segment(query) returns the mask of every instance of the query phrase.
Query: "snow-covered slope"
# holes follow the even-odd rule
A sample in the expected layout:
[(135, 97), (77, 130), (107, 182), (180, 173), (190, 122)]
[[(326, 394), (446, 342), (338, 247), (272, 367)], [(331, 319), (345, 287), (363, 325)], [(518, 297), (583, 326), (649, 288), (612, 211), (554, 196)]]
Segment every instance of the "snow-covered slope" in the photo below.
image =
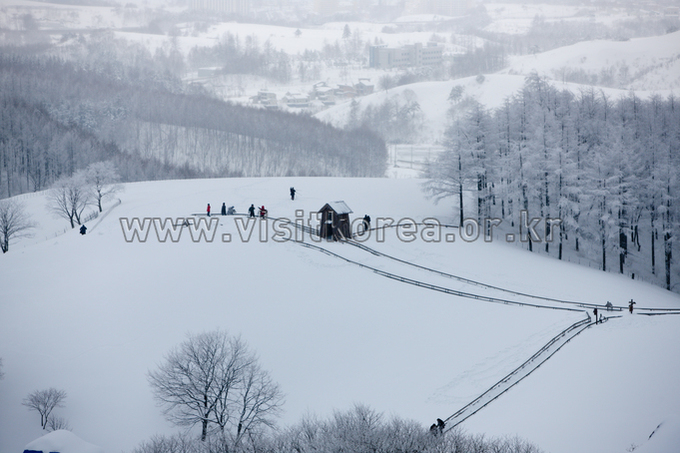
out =
[[(257, 225), (249, 242), (241, 241), (233, 217), (221, 217), (214, 242), (194, 243), (186, 230), (179, 241), (162, 243), (152, 231), (146, 243), (126, 242), (119, 218), (178, 217), (202, 212), (209, 201), (216, 212), (223, 201), (243, 212), (252, 203), (268, 207), (271, 216), (303, 219), (329, 201), (344, 200), (359, 218), (370, 213), (376, 226), (379, 217), (452, 220), (449, 204), (434, 205), (422, 195), (417, 179), (361, 179), (293, 178), (201, 180), (127, 184), (121, 203), (98, 221), (90, 222), (87, 236), (70, 230), (55, 237), (63, 222), (48, 217), (43, 194), (23, 197), (23, 203), (41, 225), (33, 240), (15, 244), (0, 260), (0, 349), (5, 377), (0, 383), (0, 452), (16, 452), (41, 434), (38, 417), (20, 404), (30, 391), (51, 387), (67, 390), (66, 407), (57, 413), (69, 421), (74, 433), (112, 452), (127, 451), (154, 434), (174, 431), (155, 405), (145, 377), (186, 334), (221, 328), (242, 336), (259, 355), (262, 364), (287, 394), (282, 425), (294, 423), (309, 412), (324, 416), (358, 402), (390, 414), (418, 420), (427, 426), (438, 417), (450, 416), (528, 358), (561, 330), (587, 316), (583, 313), (505, 305), (452, 296), (385, 278), (371, 271), (291, 242), (276, 243), (271, 223), (265, 232)], [(526, 379), (462, 425), (467, 431), (524, 436), (553, 453), (578, 451), (623, 452), (633, 443), (642, 445), (652, 431), (679, 407), (680, 316), (626, 315), (583, 332)], [(380, 243), (375, 235), (365, 244), (404, 260), (517, 291), (602, 304), (608, 299), (621, 306), (632, 297), (641, 305), (680, 307), (678, 296), (646, 284), (524, 252), (509, 244), (464, 241), (429, 243), (419, 232), (413, 242), (403, 242), (391, 228)], [(328, 250), (385, 271), (481, 294), (487, 291), (385, 259), (339, 243), (320, 244)], [(299, 199), (289, 200), (288, 187), (297, 187)], [(223, 233), (231, 234), (231, 242), (223, 242)], [(665, 436), (678, 439), (671, 428)]]
[[(424, 121), (420, 142), (427, 143), (433, 143), (441, 141), (448, 121), (447, 112), (452, 104), (448, 99), (452, 88), (460, 86), (464, 89), (463, 96), (469, 96), (478, 101), (487, 108), (492, 109), (500, 107), (506, 99), (516, 94), (523, 86), (530, 71), (526, 74), (493, 74), (484, 76), (484, 80), (480, 82), (474, 77), (438, 82), (423, 82), (406, 85), (387, 90), (382, 90), (370, 95), (356, 99), (361, 110), (371, 105), (380, 105), (388, 99), (394, 97), (398, 99), (413, 98), (419, 103)], [(339, 127), (345, 126), (348, 122), (352, 104), (348, 101), (320, 112), (315, 115), (319, 119)], [(547, 81), (561, 90), (569, 90), (576, 94), (584, 90), (589, 90), (593, 87), (572, 83), (564, 83), (551, 80)], [(613, 99), (617, 99), (629, 95), (630, 91), (611, 88), (604, 88), (596, 87), (597, 91), (601, 91)], [(644, 99), (655, 93), (654, 91), (635, 91), (636, 96)], [(671, 91), (662, 91), (662, 95)]]
[(537, 54), (511, 58), (509, 67), (500, 73), (528, 75), (533, 71), (548, 78), (559, 80), (564, 70), (580, 70), (598, 76), (603, 72), (613, 68), (616, 80), (622, 78), (622, 71), (632, 80), (623, 88), (646, 91), (660, 91), (664, 94), (671, 90), (680, 88), (680, 30), (666, 35), (633, 39), (626, 41), (586, 41)]
[[(655, 94), (667, 96), (680, 87), (680, 31), (662, 36), (634, 39), (627, 41), (587, 41), (538, 54), (511, 58), (509, 67), (496, 74), (485, 75), (482, 83), (475, 76), (450, 81), (416, 83), (378, 92), (358, 99), (360, 110), (370, 105), (379, 105), (392, 96), (403, 97), (408, 90), (419, 104), (423, 115), (424, 125), (419, 141), (425, 143), (440, 142), (447, 123), (447, 111), (452, 104), (447, 100), (453, 87), (460, 86), (464, 89), (463, 96), (470, 96), (488, 108), (493, 109), (501, 106), (505, 99), (517, 93), (523, 85), (526, 77), (534, 72), (539, 74), (560, 90), (568, 90), (576, 94), (584, 90), (591, 90), (593, 86), (574, 83), (566, 83), (563, 79), (568, 72), (580, 71), (600, 78), (603, 72), (611, 71), (615, 80), (628, 80), (621, 89), (595, 86), (595, 89), (614, 99), (628, 96), (632, 89), (639, 98), (646, 99)], [(351, 107), (349, 101), (315, 114), (317, 118), (340, 127), (347, 124)]]
[(100, 447), (89, 443), (81, 439), (68, 430), (56, 430), (45, 435), (27, 444), (24, 450), (37, 451), (47, 453), (51, 452), (68, 453), (103, 453), (104, 450)]

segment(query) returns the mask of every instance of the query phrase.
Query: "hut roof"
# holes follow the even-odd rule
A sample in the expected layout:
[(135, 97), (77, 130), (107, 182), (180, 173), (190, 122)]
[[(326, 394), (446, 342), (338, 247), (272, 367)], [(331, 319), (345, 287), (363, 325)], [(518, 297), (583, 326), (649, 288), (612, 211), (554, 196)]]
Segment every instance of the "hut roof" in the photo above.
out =
[(335, 202), (330, 202), (326, 204), (338, 214), (349, 214), (354, 212), (347, 206), (347, 204), (343, 201), (333, 201)]

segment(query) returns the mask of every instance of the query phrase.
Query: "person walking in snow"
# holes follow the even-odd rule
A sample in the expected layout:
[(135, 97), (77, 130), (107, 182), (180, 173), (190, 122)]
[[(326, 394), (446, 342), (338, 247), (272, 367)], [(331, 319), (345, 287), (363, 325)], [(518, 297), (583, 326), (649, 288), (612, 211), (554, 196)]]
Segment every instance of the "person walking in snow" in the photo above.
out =
[(629, 313), (632, 314), (633, 312), (633, 306), (635, 303), (632, 298), (629, 303)]
[(207, 216), (209, 217), (210, 215), (211, 207), (209, 203), (207, 205)]
[(260, 219), (261, 218), (265, 218), (267, 213), (267, 211), (264, 206), (265, 205), (262, 205), (259, 210)]
[(255, 217), (255, 209), (254, 204), (250, 204), (252, 205), (248, 208), (249, 216), (250, 217)]
[(86, 233), (87, 228), (84, 224), (82, 225), (81, 225), (80, 229), (80, 233), (81, 235), (85, 235)]
[(362, 234), (368, 231), (370, 227), (370, 223), (371, 219), (369, 215), (366, 214), (363, 218), (362, 223), (363, 227), (363, 231)]
[(296, 191), (294, 187), (292, 187), (291, 186), (290, 191), (291, 200), (294, 200), (295, 198)]
[(595, 309), (593, 310), (596, 324), (598, 324), (598, 310), (597, 308), (593, 308)]
[(430, 433), (435, 436), (437, 436), (443, 434), (445, 426), (446, 426), (445, 422), (441, 419), (437, 417), (437, 422), (436, 424), (432, 424), (430, 428)]
[(221, 208), (221, 215), (227, 215), (226, 203), (224, 201)]

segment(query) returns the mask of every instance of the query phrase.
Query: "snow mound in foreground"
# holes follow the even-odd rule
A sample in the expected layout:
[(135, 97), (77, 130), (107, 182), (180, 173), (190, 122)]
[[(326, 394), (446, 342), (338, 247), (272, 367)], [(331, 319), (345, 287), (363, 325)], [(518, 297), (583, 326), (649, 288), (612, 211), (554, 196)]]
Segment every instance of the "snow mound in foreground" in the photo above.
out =
[(24, 453), (28, 451), (41, 451), (45, 453), (51, 452), (66, 453), (103, 453), (104, 449), (98, 446), (89, 443), (81, 439), (70, 431), (64, 430), (56, 430), (27, 444), (24, 450)]

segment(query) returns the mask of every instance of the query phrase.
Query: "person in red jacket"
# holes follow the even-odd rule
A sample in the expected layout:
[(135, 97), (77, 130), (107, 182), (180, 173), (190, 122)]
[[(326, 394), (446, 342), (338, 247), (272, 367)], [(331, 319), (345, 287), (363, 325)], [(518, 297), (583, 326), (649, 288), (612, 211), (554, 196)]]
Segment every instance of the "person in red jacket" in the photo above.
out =
[(267, 212), (263, 204), (260, 208), (260, 218), (264, 218), (265, 217)]
[(207, 216), (210, 216), (211, 207), (209, 203), (207, 205)]

